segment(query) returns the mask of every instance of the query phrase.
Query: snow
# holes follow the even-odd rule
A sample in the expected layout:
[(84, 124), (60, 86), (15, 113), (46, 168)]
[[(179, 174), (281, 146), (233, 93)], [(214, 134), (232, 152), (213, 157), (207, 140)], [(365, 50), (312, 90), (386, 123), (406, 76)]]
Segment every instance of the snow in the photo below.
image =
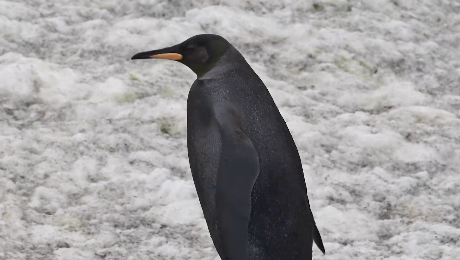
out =
[(41, 0), (0, 1), (0, 259), (76, 259), (190, 259), (219, 260), (208, 233), (190, 173), (186, 147), (186, 96), (195, 76), (185, 66), (169, 61), (131, 61), (129, 57), (138, 52), (169, 46), (201, 33), (217, 33), (231, 41), (244, 55), (269, 88), (294, 137), (301, 156), (312, 210), (326, 247), (326, 257), (314, 246), (314, 259), (457, 259), (460, 254), (460, 119), (460, 6), (457, 1), (343, 0), (257, 0), (253, 1), (225, 0), (182, 1), (138, 0), (71, 1)]

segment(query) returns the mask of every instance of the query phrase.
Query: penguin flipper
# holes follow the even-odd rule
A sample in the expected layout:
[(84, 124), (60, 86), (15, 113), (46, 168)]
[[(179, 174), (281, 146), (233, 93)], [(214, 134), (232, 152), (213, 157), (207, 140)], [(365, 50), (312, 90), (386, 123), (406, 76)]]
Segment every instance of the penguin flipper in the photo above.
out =
[(214, 114), (219, 126), (222, 145), (220, 158), (217, 175), (216, 192), (217, 226), (221, 239), (222, 249), (225, 259), (232, 260), (248, 260), (248, 229), (251, 211), (251, 194), (253, 186), (259, 173), (260, 168), (258, 155), (251, 141), (245, 133), (242, 126), (241, 117), (237, 110), (230, 106), (225, 104), (218, 104), (214, 106)]
[(323, 244), (321, 236), (315, 222), (314, 221), (314, 226), (313, 239), (318, 248), (321, 250), (324, 255), (325, 255), (325, 248)]

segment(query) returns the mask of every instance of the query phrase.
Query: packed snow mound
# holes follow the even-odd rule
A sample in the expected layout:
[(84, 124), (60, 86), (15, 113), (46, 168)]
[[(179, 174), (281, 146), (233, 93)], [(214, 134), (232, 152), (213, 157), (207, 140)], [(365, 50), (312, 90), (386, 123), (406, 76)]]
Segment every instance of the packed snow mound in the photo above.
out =
[(267, 86), (291, 130), (301, 155), (311, 206), (327, 252), (326, 257), (314, 246), (313, 259), (457, 259), (460, 254), (460, 131), (460, 33), (460, 4), (455, 1), (423, 1), (285, 0), (127, 1), (115, 0), (93, 1), (46, 0), (0, 1), (0, 227), (0, 259), (16, 260), (31, 259), (73, 260), (106, 259), (186, 259), (219, 260), (210, 238), (190, 173), (186, 147), (186, 97), (195, 75), (183, 65), (169, 61), (130, 61), (132, 54), (176, 44), (196, 34), (211, 33), (222, 35), (239, 49)]

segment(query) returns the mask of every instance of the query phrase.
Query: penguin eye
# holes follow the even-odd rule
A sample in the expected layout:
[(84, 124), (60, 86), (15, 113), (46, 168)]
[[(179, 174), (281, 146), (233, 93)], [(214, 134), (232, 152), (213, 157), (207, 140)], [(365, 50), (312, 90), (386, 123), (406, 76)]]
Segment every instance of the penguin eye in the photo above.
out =
[(197, 62), (203, 63), (207, 61), (209, 57), (206, 47), (188, 46), (186, 48), (186, 54), (188, 58), (189, 59), (194, 61)]

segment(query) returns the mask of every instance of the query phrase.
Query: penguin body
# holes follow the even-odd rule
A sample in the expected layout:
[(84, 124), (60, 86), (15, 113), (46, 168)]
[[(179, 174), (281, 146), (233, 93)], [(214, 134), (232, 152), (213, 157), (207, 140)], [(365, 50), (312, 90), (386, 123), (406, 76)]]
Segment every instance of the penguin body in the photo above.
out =
[[(265, 85), (237, 50), (220, 36), (212, 35), (194, 36), (182, 44), (186, 46), (201, 46), (205, 41), (206, 55), (201, 49), (195, 57), (208, 56), (208, 61), (218, 54), (218, 59), (214, 59), (211, 66), (201, 65), (197, 67), (189, 66), (199, 75), (190, 90), (187, 102), (187, 142), (190, 166), (197, 192), (212, 239), (220, 257), (227, 260), (248, 260), (311, 259), (313, 239), (324, 253), (324, 248), (310, 209), (300, 157), (293, 139), (286, 124)], [(172, 50), (181, 55), (186, 55), (181, 47), (172, 46), (167, 53)], [(216, 42), (220, 49), (216, 50), (209, 47), (210, 40)]]

